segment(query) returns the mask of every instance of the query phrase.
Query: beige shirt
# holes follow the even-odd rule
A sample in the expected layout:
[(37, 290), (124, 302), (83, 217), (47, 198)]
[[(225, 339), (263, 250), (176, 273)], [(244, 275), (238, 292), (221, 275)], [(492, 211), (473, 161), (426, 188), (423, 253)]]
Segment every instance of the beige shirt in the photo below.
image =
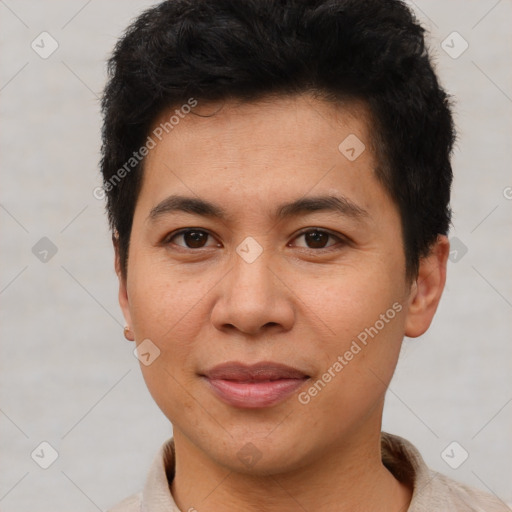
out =
[[(384, 464), (398, 480), (408, 483), (413, 489), (412, 499), (408, 512), (510, 512), (511, 510), (504, 502), (492, 495), (466, 486), (428, 468), (416, 448), (408, 440), (383, 432), (381, 436), (382, 458)], [(177, 506), (170, 491), (169, 485), (174, 476), (174, 446), (172, 437), (161, 448), (150, 469), (143, 491), (124, 500), (107, 512), (183, 512)]]

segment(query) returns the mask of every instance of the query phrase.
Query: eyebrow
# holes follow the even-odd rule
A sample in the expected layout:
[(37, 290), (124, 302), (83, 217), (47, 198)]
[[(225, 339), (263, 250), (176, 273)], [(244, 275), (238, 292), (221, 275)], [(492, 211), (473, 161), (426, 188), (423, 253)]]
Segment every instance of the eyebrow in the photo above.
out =
[[(278, 220), (294, 217), (317, 211), (323, 211), (332, 212), (344, 217), (358, 219), (369, 216), (368, 212), (344, 196), (322, 195), (323, 196), (304, 197), (291, 202), (280, 205), (274, 212), (273, 217)], [(225, 221), (231, 218), (222, 207), (213, 203), (197, 198), (178, 195), (171, 195), (162, 201), (151, 210), (148, 216), (147, 221), (154, 222), (160, 217), (177, 212), (181, 212), (219, 219)]]

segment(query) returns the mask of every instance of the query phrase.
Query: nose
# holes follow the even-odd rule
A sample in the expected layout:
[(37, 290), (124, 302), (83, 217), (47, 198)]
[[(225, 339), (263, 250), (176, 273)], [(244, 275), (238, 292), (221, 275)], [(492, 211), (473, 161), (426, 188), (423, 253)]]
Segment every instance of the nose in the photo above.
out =
[(254, 336), (266, 334), (272, 330), (276, 332), (290, 330), (293, 325), (295, 314), (293, 303), (293, 295), (282, 271), (264, 252), (255, 261), (249, 262), (235, 253), (232, 268), (218, 285), (218, 296), (213, 308), (211, 318), (212, 322), (217, 329), (224, 331), (237, 330), (245, 334)]

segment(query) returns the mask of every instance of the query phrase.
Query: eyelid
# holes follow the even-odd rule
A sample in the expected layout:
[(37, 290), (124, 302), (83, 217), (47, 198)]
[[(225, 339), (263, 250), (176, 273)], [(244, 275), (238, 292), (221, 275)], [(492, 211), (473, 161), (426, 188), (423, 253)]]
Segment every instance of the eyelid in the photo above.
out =
[[(312, 226), (312, 227), (305, 228), (294, 235), (293, 240), (311, 231), (316, 232), (324, 233), (331, 237), (336, 239), (343, 244), (347, 244), (350, 243), (350, 239), (343, 235), (324, 228), (316, 227)], [(339, 244), (335, 244), (324, 248), (316, 249), (305, 247), (300, 247), (303, 249), (314, 251), (314, 252), (327, 251), (334, 248)]]
[[(172, 239), (178, 236), (186, 233), (192, 231), (196, 231), (204, 233), (211, 237), (217, 239), (209, 230), (202, 228), (188, 227), (186, 228), (182, 228), (172, 232), (167, 235), (163, 238), (161, 243), (165, 245), (170, 244)], [(198, 249), (192, 249), (181, 245), (173, 244), (182, 249), (189, 250), (198, 251), (201, 249), (209, 248), (205, 247)]]
[[(328, 251), (337, 247), (340, 243), (344, 245), (352, 242), (349, 238), (343, 235), (324, 228), (311, 226), (302, 229), (292, 237), (292, 241), (301, 236), (309, 232), (317, 232), (324, 233), (333, 238), (337, 239), (339, 243), (323, 248), (317, 248), (319, 249), (304, 247), (298, 247), (301, 249), (315, 252)], [(215, 239), (217, 238), (208, 230), (203, 228), (188, 227), (179, 229), (165, 236), (161, 243), (165, 245), (170, 244), (173, 238), (191, 231), (197, 231), (202, 232)], [(183, 250), (189, 250), (194, 252), (198, 252), (202, 249), (208, 249), (208, 246), (199, 248), (190, 248), (182, 246), (183, 245), (173, 244)], [(286, 245), (289, 246), (291, 242)]]

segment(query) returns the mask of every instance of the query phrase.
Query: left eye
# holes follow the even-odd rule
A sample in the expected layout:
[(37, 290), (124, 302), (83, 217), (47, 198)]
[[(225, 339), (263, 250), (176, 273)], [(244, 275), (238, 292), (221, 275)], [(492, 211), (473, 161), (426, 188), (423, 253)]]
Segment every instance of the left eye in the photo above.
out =
[(338, 240), (338, 241), (342, 242), (341, 238), (330, 233), (324, 230), (316, 229), (310, 229), (299, 234), (296, 238), (304, 237), (306, 244), (310, 244), (306, 248), (315, 249), (324, 249), (327, 242), (329, 238), (333, 238)]

